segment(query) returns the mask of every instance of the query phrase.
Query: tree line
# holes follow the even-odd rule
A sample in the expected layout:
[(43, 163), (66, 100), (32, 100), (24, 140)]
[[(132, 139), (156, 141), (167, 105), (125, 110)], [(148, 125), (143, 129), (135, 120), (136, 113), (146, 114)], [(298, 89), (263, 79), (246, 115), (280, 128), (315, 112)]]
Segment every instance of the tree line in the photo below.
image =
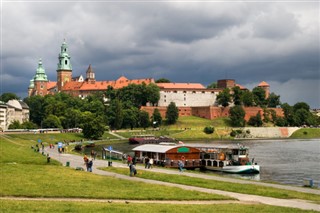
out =
[[(242, 127), (247, 124), (253, 126), (259, 127), (266, 123), (270, 122), (277, 126), (316, 126), (320, 125), (320, 121), (319, 117), (315, 115), (310, 111), (310, 107), (307, 103), (299, 102), (292, 106), (287, 103), (282, 104), (280, 100), (280, 96), (273, 93), (271, 93), (268, 98), (263, 88), (259, 87), (255, 87), (252, 91), (247, 90), (243, 91), (237, 86), (230, 89), (228, 88), (224, 89), (217, 97), (217, 103), (222, 106), (227, 108), (232, 102), (234, 106), (230, 108), (230, 118), (232, 126)], [(243, 107), (252, 107), (255, 106), (263, 108), (263, 120), (259, 111), (255, 116), (251, 116), (247, 123), (244, 118), (245, 114)], [(276, 108), (278, 107), (283, 110), (284, 115), (283, 117), (277, 116), (275, 111), (269, 108)], [(209, 85), (213, 88), (216, 84)]]
[[(120, 89), (115, 89), (111, 87), (107, 88), (106, 92), (97, 92), (89, 95), (83, 99), (61, 92), (54, 95), (38, 96), (25, 97), (24, 102), (29, 106), (30, 120), (21, 124), (15, 120), (9, 127), (9, 129), (24, 129), (47, 128), (59, 128), (63, 129), (78, 128), (83, 128), (84, 137), (88, 138), (97, 139), (103, 135), (104, 131), (109, 129), (134, 128), (146, 128), (150, 126), (159, 127), (163, 122), (159, 110), (155, 109), (151, 117), (147, 112), (139, 110), (141, 106), (146, 106), (147, 103), (151, 105), (157, 104), (160, 98), (160, 88), (155, 84), (149, 84), (147, 85), (143, 83), (139, 85), (131, 84)], [(178, 118), (178, 108), (172, 102), (166, 114), (166, 121), (170, 124), (175, 122)], [(7, 101), (13, 99), (20, 99), (12, 93), (1, 95), (0, 100)]]

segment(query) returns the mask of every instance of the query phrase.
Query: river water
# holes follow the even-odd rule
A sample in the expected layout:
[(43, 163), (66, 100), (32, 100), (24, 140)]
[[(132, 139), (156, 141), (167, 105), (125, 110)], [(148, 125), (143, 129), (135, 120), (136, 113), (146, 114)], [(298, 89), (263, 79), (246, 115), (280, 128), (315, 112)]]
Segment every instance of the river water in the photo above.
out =
[[(279, 140), (255, 140), (219, 142), (219, 141), (210, 142), (206, 141), (197, 141), (192, 143), (207, 145), (217, 145), (236, 144), (238, 143), (249, 148), (249, 157), (250, 159), (254, 158), (254, 161), (260, 165), (260, 174), (254, 175), (237, 175), (218, 172), (217, 173), (222, 175), (242, 178), (266, 181), (292, 185), (303, 186), (303, 179), (312, 179), (315, 185), (320, 187), (320, 140), (318, 139), (307, 140), (285, 139)], [(114, 144), (113, 149), (128, 153), (136, 146), (126, 144)], [(103, 145), (107, 147), (109, 145)]]

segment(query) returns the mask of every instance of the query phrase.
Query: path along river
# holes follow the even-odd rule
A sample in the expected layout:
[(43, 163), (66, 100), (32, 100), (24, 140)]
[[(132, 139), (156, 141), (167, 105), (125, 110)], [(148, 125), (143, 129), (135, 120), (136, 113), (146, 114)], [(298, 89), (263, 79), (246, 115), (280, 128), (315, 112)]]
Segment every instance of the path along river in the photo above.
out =
[[(320, 139), (306, 140), (282, 139), (280, 140), (254, 140), (221, 142), (217, 141), (211, 142), (205, 141), (197, 141), (194, 143), (209, 145), (207, 144), (218, 145), (235, 144), (239, 143), (249, 148), (249, 157), (255, 159), (254, 161), (258, 163), (261, 167), (261, 172), (257, 175), (246, 175), (244, 176), (219, 173), (222, 175), (240, 177), (242, 178), (266, 181), (270, 181), (278, 183), (301, 186), (304, 184), (304, 179), (312, 179), (315, 186), (319, 186), (320, 182)], [(128, 143), (121, 144), (114, 144), (113, 148), (117, 150), (129, 153), (136, 146), (128, 145)]]

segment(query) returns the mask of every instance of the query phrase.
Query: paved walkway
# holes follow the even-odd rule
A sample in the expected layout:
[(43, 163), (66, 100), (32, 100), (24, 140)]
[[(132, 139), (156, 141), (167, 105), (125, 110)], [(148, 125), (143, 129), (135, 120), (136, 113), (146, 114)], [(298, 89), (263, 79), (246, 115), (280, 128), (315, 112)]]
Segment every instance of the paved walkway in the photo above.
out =
[[(168, 186), (177, 187), (188, 190), (193, 190), (202, 192), (218, 194), (233, 197), (241, 202), (250, 203), (260, 203), (270, 205), (288, 207), (301, 209), (308, 210), (313, 210), (320, 211), (320, 205), (309, 202), (310, 201), (296, 200), (280, 199), (255, 195), (251, 195), (232, 192), (204, 188), (171, 183), (147, 179), (136, 177), (131, 177), (128, 175), (123, 175), (97, 169), (99, 167), (107, 167), (108, 165), (107, 161), (103, 160), (95, 160), (93, 166), (93, 173), (101, 175), (111, 176), (117, 178), (154, 184), (164, 185)], [(262, 185), (279, 188), (310, 193), (316, 194), (320, 194), (320, 190), (298, 187), (289, 186), (265, 183), (228, 178), (222, 177), (218, 177), (209, 175), (201, 174), (188, 173), (188, 172), (181, 173), (177, 170), (171, 170), (158, 168), (154, 168), (147, 171), (161, 172), (169, 174), (185, 175), (192, 177), (198, 177), (208, 179), (212, 179), (221, 181), (225, 181), (237, 183)], [(59, 154), (56, 149), (52, 149), (46, 148), (45, 151), (50, 154), (51, 158), (55, 159), (59, 161), (65, 166), (67, 161), (72, 168), (80, 167), (84, 167), (83, 158), (84, 157), (70, 154)], [(121, 167), (128, 168), (125, 164), (114, 162), (111, 164), (116, 167)], [(144, 167), (138, 165), (137, 168), (139, 170), (145, 170)], [(128, 171), (129, 174), (129, 168)]]

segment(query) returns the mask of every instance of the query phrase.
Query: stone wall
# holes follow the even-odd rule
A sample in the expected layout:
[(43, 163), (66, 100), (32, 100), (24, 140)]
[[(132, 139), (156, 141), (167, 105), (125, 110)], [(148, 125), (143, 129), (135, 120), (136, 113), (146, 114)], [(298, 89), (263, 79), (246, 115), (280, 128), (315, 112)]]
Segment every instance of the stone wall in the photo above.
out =
[[(228, 107), (222, 107), (207, 106), (203, 107), (178, 107), (179, 111), (179, 116), (195, 116), (212, 120), (217, 118), (224, 117), (229, 117), (230, 115), (229, 110), (231, 109)], [(259, 114), (260, 112), (261, 118), (261, 119), (265, 118), (263, 116), (263, 109), (259, 107), (244, 107), (245, 115), (245, 120), (247, 121), (249, 120), (251, 116), (256, 116), (258, 112)], [(162, 117), (165, 118), (166, 111), (167, 107), (163, 106), (159, 107), (144, 106), (140, 109), (148, 112), (151, 117), (155, 108), (158, 108)], [(281, 108), (268, 108), (269, 110), (273, 110), (275, 111), (277, 116), (282, 117), (283, 117), (283, 112)]]

